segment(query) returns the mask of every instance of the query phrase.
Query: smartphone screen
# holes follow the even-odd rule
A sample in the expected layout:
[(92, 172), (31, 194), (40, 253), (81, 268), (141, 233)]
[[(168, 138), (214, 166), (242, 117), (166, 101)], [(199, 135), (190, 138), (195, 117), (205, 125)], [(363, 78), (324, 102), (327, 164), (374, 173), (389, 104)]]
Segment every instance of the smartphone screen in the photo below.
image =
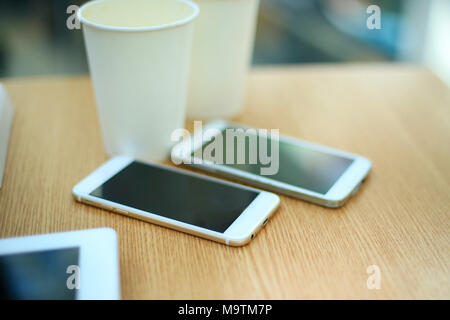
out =
[(96, 189), (90, 195), (134, 208), (197, 226), (222, 233), (231, 225), (259, 194), (259, 192), (240, 188), (227, 184), (205, 179), (199, 177), (146, 164), (138, 161), (134, 161)]
[[(353, 159), (340, 156), (312, 149), (287, 142), (280, 139), (279, 144), (279, 159), (278, 172), (273, 175), (261, 175), (261, 168), (268, 166), (261, 164), (258, 159), (257, 164), (248, 164), (249, 154), (249, 136), (244, 137), (245, 141), (245, 154), (246, 164), (237, 164), (237, 159), (232, 163), (226, 163), (226, 135), (225, 128), (222, 132), (223, 144), (223, 165), (253, 174), (258, 175), (322, 194), (326, 194), (335, 183), (349, 167), (353, 163)], [(237, 152), (239, 134), (245, 135), (245, 132), (238, 133), (233, 144), (234, 148), (234, 155), (236, 158)], [(267, 149), (270, 153), (272, 140), (268, 138), (263, 140), (267, 145)], [(207, 153), (203, 155), (205, 160), (215, 161), (213, 158), (209, 158)], [(211, 141), (204, 144), (204, 148), (213, 141)], [(259, 151), (259, 139), (256, 139)], [(191, 155), (196, 155), (194, 151)]]

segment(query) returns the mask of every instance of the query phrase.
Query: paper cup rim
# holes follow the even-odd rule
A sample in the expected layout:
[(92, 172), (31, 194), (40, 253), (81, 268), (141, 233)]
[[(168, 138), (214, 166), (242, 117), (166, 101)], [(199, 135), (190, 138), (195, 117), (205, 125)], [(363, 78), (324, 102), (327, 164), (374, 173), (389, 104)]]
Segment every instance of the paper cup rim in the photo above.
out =
[(171, 23), (158, 25), (154, 26), (136, 27), (128, 27), (112, 26), (96, 23), (86, 19), (81, 15), (83, 10), (88, 7), (94, 4), (100, 2), (107, 1), (109, 0), (94, 0), (88, 2), (84, 4), (78, 9), (77, 13), (77, 17), (80, 22), (86, 25), (99, 29), (111, 31), (130, 32), (154, 31), (167, 29), (175, 27), (181, 26), (190, 22), (195, 19), (198, 15), (200, 10), (197, 4), (189, 0), (172, 0), (174, 1), (184, 3), (191, 7), (193, 9), (193, 13), (185, 18), (175, 21)]

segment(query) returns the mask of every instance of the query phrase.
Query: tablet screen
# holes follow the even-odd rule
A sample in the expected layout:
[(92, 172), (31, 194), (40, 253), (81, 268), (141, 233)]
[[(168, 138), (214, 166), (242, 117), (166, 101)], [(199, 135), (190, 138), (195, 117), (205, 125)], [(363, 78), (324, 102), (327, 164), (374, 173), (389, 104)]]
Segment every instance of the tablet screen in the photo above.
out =
[(28, 300), (40, 299), (44, 300), (51, 299), (69, 300), (76, 299), (76, 288), (69, 289), (67, 282), (72, 273), (67, 273), (68, 266), (78, 266), (79, 262), (79, 248), (68, 248), (3, 255), (0, 256), (0, 299), (30, 299)]

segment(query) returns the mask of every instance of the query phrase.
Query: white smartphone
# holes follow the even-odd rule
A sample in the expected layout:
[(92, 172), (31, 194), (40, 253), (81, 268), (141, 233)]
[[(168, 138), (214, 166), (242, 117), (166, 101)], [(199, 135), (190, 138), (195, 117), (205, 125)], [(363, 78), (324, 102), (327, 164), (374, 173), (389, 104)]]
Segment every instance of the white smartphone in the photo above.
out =
[(274, 194), (183, 170), (166, 166), (141, 162), (125, 156), (119, 156), (111, 159), (83, 180), (73, 188), (73, 194), (76, 200), (132, 217), (143, 220), (229, 245), (238, 246), (248, 243), (266, 223), (279, 204), (279, 197)]
[[(285, 136), (278, 135), (278, 148), (271, 149), (274, 144), (270, 135), (262, 136), (258, 130), (225, 121), (215, 121), (209, 123), (201, 130), (194, 130), (194, 135), (186, 137), (172, 149), (172, 160), (177, 163), (182, 163), (256, 186), (332, 208), (342, 206), (348, 198), (358, 190), (371, 168), (371, 161), (361, 156)], [(261, 145), (266, 145), (265, 149), (270, 151), (272, 160), (277, 162), (274, 170), (267, 170), (273, 163), (263, 164), (259, 159), (251, 164), (249, 160), (251, 152), (261, 152)], [(241, 161), (238, 160), (238, 152), (242, 154)], [(227, 141), (227, 129), (231, 133)], [(221, 142), (217, 144), (212, 148), (212, 142)], [(217, 159), (217, 151), (223, 151)], [(232, 155), (229, 162), (228, 156), (231, 150)], [(263, 174), (264, 170), (271, 174)], [(253, 141), (256, 145), (250, 146)]]
[(99, 228), (66, 232), (0, 239), (0, 299), (15, 300), (51, 300), (120, 299), (120, 278), (117, 236), (115, 230), (108, 228)]

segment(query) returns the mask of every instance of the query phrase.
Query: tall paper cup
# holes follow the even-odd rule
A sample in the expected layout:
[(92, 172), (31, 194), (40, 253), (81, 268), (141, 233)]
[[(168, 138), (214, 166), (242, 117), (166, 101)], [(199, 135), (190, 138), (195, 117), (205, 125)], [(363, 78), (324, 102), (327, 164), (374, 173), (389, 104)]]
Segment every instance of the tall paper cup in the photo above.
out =
[(242, 107), (245, 90), (246, 78), (252, 53), (259, 0), (195, 0), (201, 10), (195, 26), (194, 41), (190, 78), (188, 102), (188, 118), (195, 119), (231, 117), (239, 113)]
[[(188, 82), (193, 32), (193, 22), (199, 12), (198, 5), (187, 0), (97, 0), (85, 4), (78, 10), (78, 18), (82, 23), (90, 70), (97, 104), (97, 108), (106, 152), (110, 155), (123, 154), (150, 161), (160, 161), (167, 157), (172, 146), (171, 135), (173, 130), (184, 127)], [(114, 13), (118, 9), (110, 6), (123, 5), (123, 1), (128, 4), (121, 9), (120, 20)], [(142, 4), (148, 6), (141, 9)]]

